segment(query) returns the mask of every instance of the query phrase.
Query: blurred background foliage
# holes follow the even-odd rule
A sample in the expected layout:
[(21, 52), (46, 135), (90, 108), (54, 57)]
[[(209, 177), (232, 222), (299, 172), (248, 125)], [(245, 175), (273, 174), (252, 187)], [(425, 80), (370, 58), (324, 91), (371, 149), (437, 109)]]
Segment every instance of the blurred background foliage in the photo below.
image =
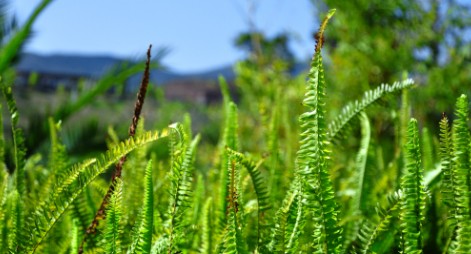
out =
[(420, 87), (411, 92), (411, 102), (415, 117), (424, 122), (428, 119), (437, 124), (442, 112), (451, 113), (451, 102), (461, 94), (470, 94), (471, 21), (471, 5), (467, 1), (448, 0), (444, 1), (436, 0), (409, 0), (369, 1), (364, 0), (354, 1), (342, 1), (332, 0), (318, 1), (312, 0), (318, 15), (333, 7), (341, 10), (331, 24), (331, 29), (327, 32), (326, 55), (330, 60), (327, 76), (333, 89), (343, 96), (331, 97), (336, 103), (358, 97), (361, 92), (384, 83), (389, 83), (406, 75), (414, 79)]

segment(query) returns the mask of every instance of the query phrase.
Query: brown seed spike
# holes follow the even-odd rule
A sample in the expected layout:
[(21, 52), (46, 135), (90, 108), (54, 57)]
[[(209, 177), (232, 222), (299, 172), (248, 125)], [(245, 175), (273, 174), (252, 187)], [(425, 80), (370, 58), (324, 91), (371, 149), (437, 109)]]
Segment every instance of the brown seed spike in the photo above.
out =
[(337, 9), (331, 9), (326, 16), (322, 22), (320, 27), (318, 31), (315, 35), (316, 44), (315, 48), (315, 52), (318, 53), (319, 53), (325, 41), (324, 36), (324, 34), (323, 36), (327, 24), (334, 14), (336, 10)]
[[(126, 160), (126, 156), (122, 156), (116, 166), (111, 180), (111, 184), (91, 224), (87, 229), (78, 251), (79, 254), (83, 254), (83, 247), (86, 241), (88, 236), (96, 233), (96, 228), (98, 227), (99, 221), (106, 218), (106, 208), (108, 204), (110, 198), (114, 191), (115, 186), (118, 178), (121, 178), (123, 164), (124, 164)], [(134, 113), (131, 124), (129, 130), (129, 137), (134, 137), (144, 102), (149, 81), (150, 75), (150, 67), (151, 51), (152, 45), (149, 45), (147, 52), (147, 56), (144, 73), (137, 96), (137, 98), (134, 109)]]
[(132, 137), (135, 135), (135, 131), (137, 127), (138, 122), (144, 101), (149, 81), (150, 75), (150, 65), (151, 51), (152, 45), (149, 45), (149, 47), (147, 51), (147, 57), (144, 74), (142, 79), (140, 88), (137, 96), (137, 100), (135, 106), (134, 116), (129, 131), (129, 136)]

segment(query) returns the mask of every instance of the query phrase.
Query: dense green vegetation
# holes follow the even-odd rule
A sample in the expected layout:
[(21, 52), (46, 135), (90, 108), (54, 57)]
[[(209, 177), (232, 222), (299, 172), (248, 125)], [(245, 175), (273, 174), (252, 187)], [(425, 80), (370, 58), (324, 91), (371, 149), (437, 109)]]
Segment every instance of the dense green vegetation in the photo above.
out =
[[(445, 1), (433, 0), (391, 0), (387, 1), (373, 0), (344, 1), (339, 0), (311, 0), (319, 15), (330, 7), (349, 11), (340, 11), (329, 27), (329, 35), (326, 39), (326, 48), (333, 67), (327, 69), (327, 80), (331, 91), (342, 92), (344, 98), (355, 99), (365, 90), (370, 89), (378, 84), (395, 82), (405, 71), (410, 74), (421, 88), (409, 91), (414, 100), (410, 102), (415, 111), (415, 117), (424, 123), (438, 121), (441, 112), (453, 112), (452, 101), (462, 94), (471, 95), (469, 88), (466, 84), (470, 79), (470, 68), (471, 38), (467, 35), (471, 27), (471, 5), (468, 1), (450, 0)], [(438, 135), (438, 129), (435, 124), (425, 124)], [(343, 104), (341, 98), (332, 98), (338, 106)]]
[[(275, 56), (259, 59), (257, 55), (236, 65), (240, 101), (234, 103), (225, 80), (221, 78), (222, 105), (204, 107), (209, 127), (194, 128), (190, 114), (179, 115), (186, 108), (177, 103), (159, 101), (156, 128), (146, 129), (141, 113), (149, 87), (150, 47), (146, 62), (127, 67), (118, 75), (107, 75), (92, 88), (53, 112), (47, 112), (33, 120), (38, 128), (23, 131), (16, 103), (10, 67), (35, 18), (49, 2), (44, 0), (26, 24), (2, 46), (0, 57), (1, 88), (10, 119), (11, 131), (0, 131), (0, 253), (398, 253), (468, 253), (471, 248), (471, 137), (469, 127), (469, 99), (465, 94), (457, 97), (452, 125), (444, 113), (440, 122), (423, 123), (411, 117), (410, 89), (420, 90), (411, 79), (378, 85), (341, 108), (335, 108), (341, 95), (329, 88), (322, 55), (324, 32), (335, 11), (329, 11), (320, 26), (308, 75), (293, 78), (286, 74), (287, 64)], [(86, 130), (74, 142), (83, 143), (80, 154), (73, 151), (66, 128), (74, 130), (77, 126), (66, 126), (68, 120), (119, 80), (123, 80), (139, 70), (144, 72), (127, 138), (120, 142), (118, 133), (129, 126), (109, 126), (106, 152), (98, 153), (90, 147)], [(437, 126), (441, 134), (434, 136), (425, 126)], [(169, 119), (180, 121), (166, 126)], [(201, 134), (192, 134), (195, 129), (203, 130)]]

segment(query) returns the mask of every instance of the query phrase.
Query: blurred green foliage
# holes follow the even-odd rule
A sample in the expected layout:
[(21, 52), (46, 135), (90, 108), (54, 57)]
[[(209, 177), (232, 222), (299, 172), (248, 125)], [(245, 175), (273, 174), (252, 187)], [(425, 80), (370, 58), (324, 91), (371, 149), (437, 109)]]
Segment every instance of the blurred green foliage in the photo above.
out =
[[(364, 90), (372, 88), (382, 83), (389, 83), (402, 77), (404, 73), (415, 80), (420, 88), (411, 92), (411, 103), (415, 116), (423, 122), (436, 123), (440, 119), (441, 112), (451, 113), (451, 102), (461, 94), (470, 95), (471, 81), (471, 4), (466, 1), (448, 0), (444, 1), (436, 0), (391, 0), (387, 1), (375, 0), (344, 1), (340, 0), (312, 0), (317, 15), (332, 7), (340, 10), (327, 33), (326, 50), (329, 60), (327, 69), (329, 85), (334, 90), (344, 95), (333, 98), (335, 105), (345, 100), (358, 97)], [(428, 126), (437, 132), (436, 124)]]

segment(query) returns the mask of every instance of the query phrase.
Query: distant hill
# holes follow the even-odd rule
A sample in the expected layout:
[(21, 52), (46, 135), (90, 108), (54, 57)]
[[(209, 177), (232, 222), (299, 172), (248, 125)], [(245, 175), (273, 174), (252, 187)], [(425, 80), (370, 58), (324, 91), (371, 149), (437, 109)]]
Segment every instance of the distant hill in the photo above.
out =
[(42, 55), (30, 53), (25, 53), (21, 55), (20, 60), (16, 66), (16, 71), (27, 72), (32, 72), (52, 74), (60, 74), (78, 76), (82, 76), (92, 78), (97, 78), (106, 72), (108, 68), (124, 60), (118, 58), (106, 56), (90, 56), (68, 55)]
[[(31, 53), (24, 53), (16, 66), (16, 71), (24, 73), (32, 73), (32, 72), (48, 74), (74, 76), (96, 79), (103, 75), (113, 66), (128, 60), (125, 59), (107, 56), (87, 56), (68, 54), (58, 54), (46, 55)], [(151, 81), (156, 84), (163, 85), (172, 81), (187, 79), (210, 80), (216, 80), (219, 75), (223, 75), (226, 79), (231, 80), (235, 77), (231, 66), (224, 67), (208, 71), (197, 73), (184, 74), (165, 69), (155, 70), (151, 71)], [(128, 82), (132, 84), (140, 81), (140, 76), (135, 76)]]
[[(112, 67), (123, 62), (128, 62), (131, 60), (108, 56), (89, 56), (69, 54), (55, 54), (47, 55), (32, 53), (24, 53), (20, 58), (16, 66), (17, 76), (16, 84), (19, 86), (27, 86), (29, 78), (32, 73), (37, 73), (40, 78), (37, 88), (43, 91), (55, 91), (59, 85), (63, 86), (67, 89), (75, 89), (78, 82), (81, 78), (96, 80), (102, 76)], [(213, 94), (219, 91), (216, 81), (221, 74), (230, 84), (234, 84), (235, 74), (232, 66), (225, 66), (207, 71), (194, 73), (180, 73), (164, 68), (151, 71), (151, 83), (161, 86), (165, 86), (165, 90), (169, 97), (178, 98), (184, 97), (188, 98), (196, 96), (196, 93), (206, 93), (200, 96), (202, 101), (207, 101), (214, 96)], [(138, 89), (141, 79), (141, 74), (137, 74), (129, 78), (125, 86), (125, 91), (129, 93), (134, 93)], [(305, 63), (297, 63), (293, 69), (290, 75), (298, 75), (309, 66)]]

